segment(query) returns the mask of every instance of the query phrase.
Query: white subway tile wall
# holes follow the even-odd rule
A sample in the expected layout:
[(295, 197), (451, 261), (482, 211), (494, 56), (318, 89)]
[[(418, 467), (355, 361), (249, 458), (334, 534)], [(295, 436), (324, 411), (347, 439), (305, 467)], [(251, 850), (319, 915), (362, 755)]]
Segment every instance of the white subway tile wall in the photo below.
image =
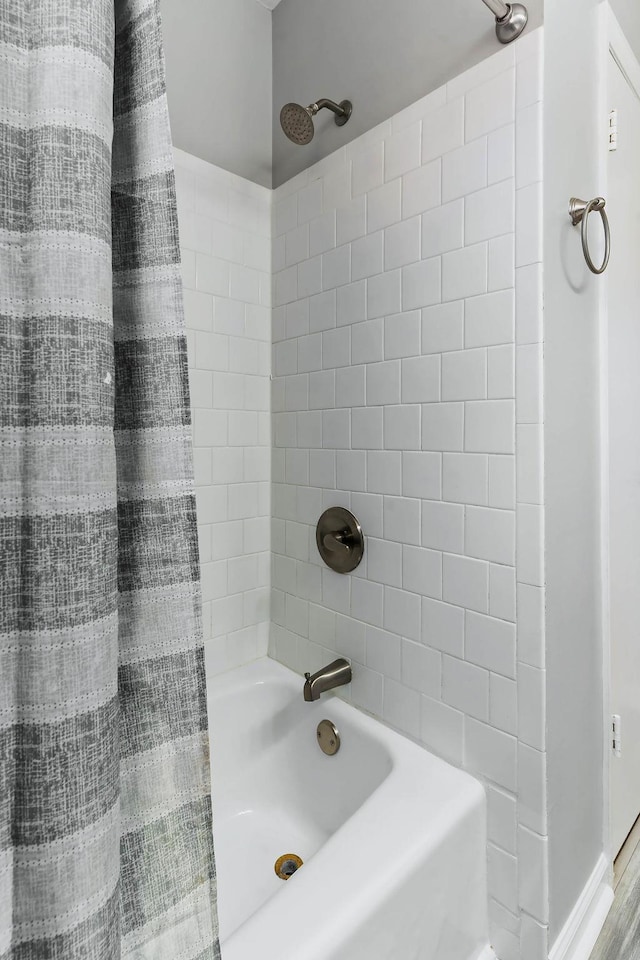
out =
[[(542, 131), (542, 31), (538, 29), (279, 188), (275, 194), (176, 150), (176, 169), (188, 336), (207, 663), (211, 675), (265, 654), (271, 619), (270, 654), (298, 671), (315, 670), (339, 653), (354, 661), (354, 681), (341, 695), (482, 779), (487, 789), (491, 940), (500, 960), (540, 960), (548, 954), (545, 727), (543, 446), (541, 249)], [(342, 503), (358, 514), (367, 535), (366, 559), (352, 577), (340, 577), (322, 565), (315, 546), (315, 524), (323, 508)]]
[(194, 443), (194, 455), (201, 563), (206, 662), (209, 676), (267, 653), (270, 610), (270, 479), (271, 463), (270, 384), (271, 356), (271, 192), (176, 149), (176, 181), (183, 270)]
[[(501, 960), (546, 958), (547, 926), (543, 612), (544, 606), (542, 452), (541, 156), (542, 30), (529, 34), (278, 189), (274, 199), (272, 624), (269, 653), (297, 671), (314, 670), (341, 653), (354, 661), (354, 681), (342, 695), (483, 780), (488, 794), (488, 862), (492, 942)], [(352, 576), (341, 577), (323, 566), (315, 545), (315, 524), (322, 510), (336, 504), (349, 507), (360, 518), (368, 540), (364, 561)]]

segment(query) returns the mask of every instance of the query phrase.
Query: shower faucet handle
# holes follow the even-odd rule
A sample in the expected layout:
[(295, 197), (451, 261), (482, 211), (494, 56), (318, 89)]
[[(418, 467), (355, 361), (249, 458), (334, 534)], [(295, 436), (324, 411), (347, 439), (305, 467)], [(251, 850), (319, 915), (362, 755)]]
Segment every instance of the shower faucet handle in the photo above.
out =
[(350, 533), (348, 529), (331, 533), (325, 534), (323, 540), (325, 548), (330, 551), (350, 551), (355, 543), (355, 539)]

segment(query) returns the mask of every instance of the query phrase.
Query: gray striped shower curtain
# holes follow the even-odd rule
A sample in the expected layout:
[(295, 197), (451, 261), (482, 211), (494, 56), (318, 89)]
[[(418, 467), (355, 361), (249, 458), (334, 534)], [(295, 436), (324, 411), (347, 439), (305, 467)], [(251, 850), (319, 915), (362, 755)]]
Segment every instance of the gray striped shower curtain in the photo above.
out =
[(197, 542), (187, 376), (172, 154), (157, 0), (0, 0), (0, 600), (0, 960), (210, 960), (219, 957)]

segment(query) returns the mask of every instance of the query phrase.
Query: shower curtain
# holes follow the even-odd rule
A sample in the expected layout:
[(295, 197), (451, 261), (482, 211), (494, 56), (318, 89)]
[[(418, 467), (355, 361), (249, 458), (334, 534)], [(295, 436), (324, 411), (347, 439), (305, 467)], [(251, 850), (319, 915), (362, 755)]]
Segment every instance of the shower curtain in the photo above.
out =
[(116, 960), (209, 960), (219, 958), (196, 524), (192, 471), (186, 349), (183, 323), (173, 165), (167, 113), (158, 3), (154, 0), (0, 0), (0, 697), (0, 960)]

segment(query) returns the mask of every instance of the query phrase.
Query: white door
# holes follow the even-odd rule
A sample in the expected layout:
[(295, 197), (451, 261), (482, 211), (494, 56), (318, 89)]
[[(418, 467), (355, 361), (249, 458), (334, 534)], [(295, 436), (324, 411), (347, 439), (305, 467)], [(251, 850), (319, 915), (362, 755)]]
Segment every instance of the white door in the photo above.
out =
[(621, 715), (622, 756), (611, 758), (611, 830), (615, 857), (640, 813), (640, 91), (635, 90), (611, 56), (609, 71), (609, 102), (618, 112), (618, 150), (609, 154), (607, 207), (612, 229), (612, 255), (608, 275), (608, 385), (610, 569), (611, 693), (612, 713)]

